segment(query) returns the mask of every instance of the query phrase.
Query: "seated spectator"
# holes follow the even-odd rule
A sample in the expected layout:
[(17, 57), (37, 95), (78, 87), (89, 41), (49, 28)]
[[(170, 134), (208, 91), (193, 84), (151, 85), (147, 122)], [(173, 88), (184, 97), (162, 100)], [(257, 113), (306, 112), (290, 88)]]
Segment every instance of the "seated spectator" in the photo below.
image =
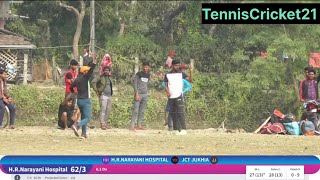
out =
[(58, 126), (62, 129), (64, 129), (71, 128), (71, 127), (75, 121), (78, 121), (80, 117), (80, 111), (78, 107), (73, 106), (73, 98), (72, 94), (70, 94), (65, 98), (64, 102), (61, 103), (59, 107), (58, 118)]
[(0, 101), (0, 127), (2, 127), (2, 123), (4, 118), (4, 115), (6, 111), (6, 107), (8, 107), (10, 114), (10, 122), (9, 127), (10, 129), (14, 129), (15, 127), (14, 128), (15, 114), (16, 116), (15, 108), (13, 104), (13, 98), (9, 96), (8, 92), (7, 91), (7, 82), (6, 82), (8, 75), (5, 65), (0, 65), (0, 94), (1, 92)]

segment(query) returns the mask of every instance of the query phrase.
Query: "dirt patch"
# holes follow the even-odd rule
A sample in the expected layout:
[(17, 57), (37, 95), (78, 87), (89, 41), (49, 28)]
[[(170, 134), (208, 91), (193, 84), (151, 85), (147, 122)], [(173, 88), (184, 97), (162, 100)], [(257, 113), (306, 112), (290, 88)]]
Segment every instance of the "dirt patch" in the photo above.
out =
[(234, 154), (239, 155), (279, 154), (286, 155), (303, 155), (301, 154), (312, 155), (320, 153), (320, 147), (315, 145), (320, 141), (320, 136), (307, 137), (302, 136), (264, 135), (238, 132), (236, 133), (227, 133), (223, 131), (215, 129), (195, 130), (188, 130), (188, 135), (183, 136), (169, 135), (166, 130), (148, 130), (133, 132), (126, 129), (112, 129), (104, 131), (100, 129), (88, 129), (88, 140), (81, 140), (75, 136), (71, 130), (60, 130), (55, 127), (19, 127), (13, 130), (6, 129), (0, 130), (0, 154), (7, 155), (11, 155), (24, 154), (28, 155), (45, 154), (66, 155), (70, 154), (75, 155), (144, 155), (166, 155), (170, 154), (183, 155), (215, 155), (217, 154), (222, 155), (226, 154), (230, 155)]

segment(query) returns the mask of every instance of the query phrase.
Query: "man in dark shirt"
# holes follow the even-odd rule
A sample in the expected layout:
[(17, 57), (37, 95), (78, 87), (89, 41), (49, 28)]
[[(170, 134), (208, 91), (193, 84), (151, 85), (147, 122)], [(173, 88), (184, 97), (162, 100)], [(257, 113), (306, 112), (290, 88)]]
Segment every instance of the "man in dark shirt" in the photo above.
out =
[(137, 129), (139, 130), (143, 130), (142, 123), (145, 110), (147, 105), (148, 95), (148, 85), (150, 78), (150, 74), (149, 72), (150, 68), (149, 63), (145, 62), (144, 64), (143, 62), (143, 71), (139, 72), (135, 75), (134, 84), (133, 83), (134, 89), (134, 108), (131, 119), (130, 127), (129, 129), (134, 131), (135, 129), (135, 122), (138, 115), (138, 124)]
[(299, 90), (300, 100), (302, 102), (306, 102), (310, 100), (318, 100), (318, 87), (317, 82), (315, 76), (315, 71), (314, 69), (310, 69), (309, 71), (308, 69), (308, 77), (305, 79), (301, 81), (300, 86), (300, 92)]
[(73, 99), (72, 94), (69, 94), (60, 105), (59, 107), (58, 118), (58, 125), (61, 129), (65, 130), (63, 129), (71, 128), (74, 122), (78, 120), (80, 116), (80, 112), (79, 108), (74, 106), (72, 103), (73, 103)]
[(92, 83), (94, 85), (92, 86), (97, 95), (100, 99), (100, 117), (101, 129), (104, 130), (108, 129), (109, 127), (107, 123), (108, 121), (111, 110), (112, 104), (112, 94), (113, 96), (112, 82), (110, 78), (111, 67), (107, 66), (103, 68), (103, 72), (105, 72), (97, 78), (94, 79)]
[(87, 130), (87, 124), (89, 120), (90, 122), (91, 116), (91, 105), (90, 96), (89, 79), (93, 72), (96, 66), (96, 57), (90, 67), (86, 66), (81, 67), (79, 76), (77, 78), (71, 86), (70, 88), (71, 92), (74, 92), (74, 87), (77, 87), (77, 103), (81, 113), (81, 120), (79, 123), (75, 122), (72, 127), (73, 130), (76, 136), (79, 136), (78, 130), (81, 126), (82, 127), (82, 131), (81, 138), (86, 140), (87, 136), (86, 132)]

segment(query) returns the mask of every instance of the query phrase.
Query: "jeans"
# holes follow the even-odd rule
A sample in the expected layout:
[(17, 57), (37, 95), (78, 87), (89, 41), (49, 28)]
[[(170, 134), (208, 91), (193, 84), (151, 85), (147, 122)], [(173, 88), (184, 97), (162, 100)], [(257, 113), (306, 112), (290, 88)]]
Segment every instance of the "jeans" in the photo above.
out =
[(181, 131), (182, 129), (185, 130), (186, 130), (186, 125), (184, 109), (184, 100), (182, 96), (179, 96), (181, 97), (170, 99), (169, 98), (170, 113), (172, 117), (173, 123), (173, 129)]
[(100, 98), (100, 108), (101, 106), (100, 112), (101, 110), (100, 115), (100, 121), (101, 125), (106, 125), (108, 122), (109, 116), (111, 111), (112, 105), (112, 101), (111, 97), (103, 95), (101, 95)]
[(77, 104), (80, 110), (81, 117), (81, 121), (78, 124), (78, 128), (82, 127), (82, 135), (86, 134), (87, 130), (87, 123), (90, 121), (91, 117), (91, 103), (90, 99), (77, 99)]
[(15, 107), (11, 104), (5, 104), (3, 100), (1, 98), (0, 103), (0, 125), (1, 127), (4, 118), (5, 110), (6, 112), (5, 106), (7, 106), (10, 112), (10, 125), (14, 125), (15, 115), (16, 115), (15, 111)]
[(131, 127), (134, 127), (135, 123), (135, 121), (138, 115), (138, 126), (141, 126), (142, 124), (144, 114), (147, 104), (148, 98), (148, 94), (142, 94), (140, 95), (141, 99), (140, 101), (134, 101), (134, 108), (133, 113), (131, 119)]
[(168, 126), (169, 130), (176, 130), (178, 129), (173, 129), (173, 123), (172, 114), (170, 113), (169, 112), (167, 118)]

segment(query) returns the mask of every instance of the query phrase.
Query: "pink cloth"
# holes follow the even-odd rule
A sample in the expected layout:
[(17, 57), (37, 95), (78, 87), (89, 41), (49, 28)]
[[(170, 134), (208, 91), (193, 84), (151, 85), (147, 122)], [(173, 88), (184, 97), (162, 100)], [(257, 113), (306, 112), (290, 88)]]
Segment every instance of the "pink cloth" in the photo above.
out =
[[(100, 70), (100, 74), (103, 74), (104, 73), (104, 69), (106, 66), (110, 66), (110, 68), (112, 64), (112, 60), (111, 57), (108, 53), (104, 55), (101, 61)], [(111, 76), (111, 71), (110, 74)]]

